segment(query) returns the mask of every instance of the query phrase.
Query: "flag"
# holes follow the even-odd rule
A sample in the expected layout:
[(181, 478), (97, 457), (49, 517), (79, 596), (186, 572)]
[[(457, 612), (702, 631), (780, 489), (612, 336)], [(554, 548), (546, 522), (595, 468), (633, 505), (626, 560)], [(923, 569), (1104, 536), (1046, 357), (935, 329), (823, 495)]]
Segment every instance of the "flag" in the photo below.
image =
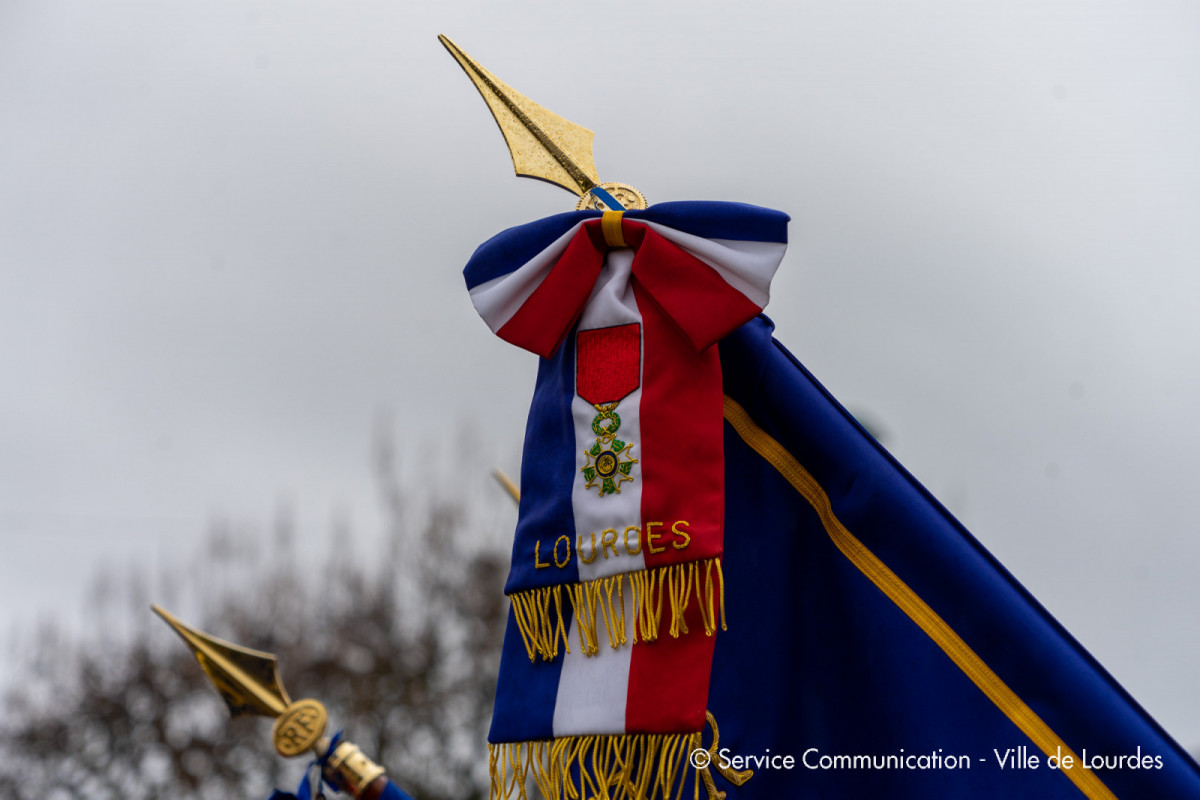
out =
[[(565, 214), (505, 233), (481, 247), (466, 269), (474, 300), (494, 332), (543, 356), (527, 429), (520, 512), (508, 590), (512, 599), (490, 736), (493, 798), (517, 797), (532, 782), (549, 798), (826, 798), (839, 797), (940, 798), (1200, 798), (1200, 774), (1194, 762), (962, 526), (873, 439), (779, 343), (760, 310), (783, 247), (783, 215), (742, 205), (678, 203), (598, 219), (596, 213)], [(630, 486), (641, 487), (642, 514), (628, 525), (637, 553), (629, 554), (618, 522), (588, 523), (619, 495), (588, 486), (590, 417), (620, 391), (589, 400), (581, 395), (598, 382), (628, 388), (631, 357), (614, 344), (611, 361), (581, 369), (587, 331), (635, 322), (621, 317), (589, 325), (589, 310), (615, 276), (629, 286), (638, 310), (662, 315), (653, 324), (640, 317), (642, 398), (658, 378), (651, 329), (673, 341), (698, 385), (649, 413), (637, 404)], [(697, 453), (670, 465), (700, 477), (678, 480), (669, 515), (645, 514), (645, 494), (654, 493), (649, 420), (694, 412), (666, 437), (702, 439)], [(697, 509), (721, 508), (694, 555), (667, 537), (671, 521), (693, 520), (690, 486), (697, 491)], [(585, 286), (535, 306), (527, 328), (552, 319), (547, 332), (510, 334), (522, 308), (554, 281)], [(622, 250), (639, 218), (659, 239), (653, 260)], [(490, 290), (530, 263), (521, 291), (481, 303), (476, 289)], [(660, 260), (680, 261), (676, 249), (700, 262), (710, 272), (653, 271)], [(598, 549), (622, 559), (619, 571), (592, 577)], [(652, 541), (677, 559), (663, 566), (643, 561)], [(703, 284), (703, 299), (674, 302), (661, 285), (688, 292)], [(574, 563), (545, 545), (566, 536)], [(573, 246), (588, 252), (589, 273), (567, 254)], [(651, 637), (654, 612), (666, 597), (660, 632)], [(633, 407), (633, 391), (617, 398), (617, 411)], [(704, 439), (716, 414), (719, 443)], [(584, 514), (570, 509), (582, 499), (592, 504)], [(604, 346), (585, 357), (604, 359)], [(720, 477), (704, 477), (716, 462)]]
[[(789, 753), (797, 760), (797, 770), (760, 769), (735, 797), (1200, 798), (1200, 773), (1193, 761), (1007, 571), (771, 336), (771, 323), (760, 317), (721, 342), (726, 424), (728, 630), (718, 635), (708, 707), (720, 722), (721, 744), (735, 754)], [(732, 588), (755, 585), (754, 602)]]

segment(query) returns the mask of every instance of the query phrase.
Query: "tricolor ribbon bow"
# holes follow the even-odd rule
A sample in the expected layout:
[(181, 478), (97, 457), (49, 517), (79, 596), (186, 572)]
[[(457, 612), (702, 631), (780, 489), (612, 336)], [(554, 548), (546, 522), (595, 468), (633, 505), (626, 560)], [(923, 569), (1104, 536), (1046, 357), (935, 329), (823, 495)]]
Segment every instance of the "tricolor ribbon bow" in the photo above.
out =
[[(720, 620), (723, 506), (722, 381), (716, 342), (760, 312), (767, 302), (770, 281), (786, 249), (786, 214), (735, 203), (683, 202), (657, 205), (643, 211), (567, 213), (508, 230), (480, 246), (464, 270), (473, 303), (494, 333), (542, 358), (527, 428), (521, 479), (522, 496), (508, 587), (528, 657), (555, 658), (561, 641), (569, 650), (568, 604), (584, 654), (596, 653), (602, 630), (612, 646), (657, 639), (665, 596), (673, 637), (689, 632), (687, 608), (695, 608), (697, 623), (711, 636)], [(626, 593), (630, 593), (630, 620), (624, 613)]]

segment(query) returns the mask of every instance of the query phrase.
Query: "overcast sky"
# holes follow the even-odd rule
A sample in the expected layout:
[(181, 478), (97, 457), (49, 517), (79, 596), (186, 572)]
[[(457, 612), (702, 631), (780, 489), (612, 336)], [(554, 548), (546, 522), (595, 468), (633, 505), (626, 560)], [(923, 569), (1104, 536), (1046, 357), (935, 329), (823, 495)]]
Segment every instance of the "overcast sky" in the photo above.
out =
[(492, 337), (470, 307), (460, 270), (476, 245), (503, 228), (573, 207), (574, 198), (553, 186), (514, 178), (502, 139), (475, 90), (434, 37), (444, 31), (499, 77), (543, 105), (596, 131), (595, 159), (602, 179), (634, 183), (653, 201), (727, 198), (790, 212), (792, 243), (768, 306), (782, 340), (849, 408), (883, 431), (885, 443), (1187, 748), (1200, 747), (1197, 453), (1200, 399), (1200, 6), (1186, 2), (719, 2), (559, 3), (241, 2), (6, 0), (0, 9), (0, 630), (51, 615), (77, 625), (95, 564), (163, 566), (185, 558), (215, 519), (265, 529), (282, 507), (314, 548), (338, 519), (366, 538), (379, 529), (369, 447), (379, 425), (400, 437), (410, 468), (465, 424), (480, 435), (474, 466), (454, 473), (466, 491), (491, 491), (486, 471), (498, 463), (515, 473), (536, 359)]

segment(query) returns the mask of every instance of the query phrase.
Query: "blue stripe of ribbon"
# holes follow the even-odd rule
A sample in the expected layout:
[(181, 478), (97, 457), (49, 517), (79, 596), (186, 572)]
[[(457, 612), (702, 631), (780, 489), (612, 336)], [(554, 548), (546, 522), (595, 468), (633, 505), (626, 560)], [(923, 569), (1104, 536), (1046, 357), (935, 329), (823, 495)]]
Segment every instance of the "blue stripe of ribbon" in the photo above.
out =
[(611, 210), (625, 210), (625, 207), (609, 193), (598, 185), (591, 188), (589, 191), (607, 205)]

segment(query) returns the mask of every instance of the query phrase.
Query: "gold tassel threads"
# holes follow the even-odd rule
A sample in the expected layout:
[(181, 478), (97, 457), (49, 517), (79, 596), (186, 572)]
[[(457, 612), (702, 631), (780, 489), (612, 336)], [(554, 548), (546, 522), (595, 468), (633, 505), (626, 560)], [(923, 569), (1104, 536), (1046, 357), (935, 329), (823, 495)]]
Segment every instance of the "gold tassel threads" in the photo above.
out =
[[(664, 622), (670, 636), (677, 638), (690, 632), (686, 620), (687, 613), (694, 605), (706, 635), (712, 636), (718, 628), (726, 630), (724, 586), (720, 557), (611, 576), (579, 583), (545, 587), (513, 593), (511, 597), (514, 616), (530, 660), (557, 658), (560, 644), (569, 653), (570, 644), (564, 617), (564, 594), (571, 609), (579, 647), (586, 656), (596, 654), (604, 639), (614, 650), (630, 642), (657, 640)], [(626, 592), (630, 594), (630, 614), (626, 613)], [(664, 621), (664, 605), (668, 615)]]
[(712, 773), (713, 769), (731, 783), (739, 787), (753, 776), (753, 770), (737, 771), (721, 766), (717, 757), (719, 741), (716, 722), (711, 712), (706, 712), (707, 723), (713, 733), (710, 748), (703, 748), (702, 733), (598, 735), (573, 736), (538, 741), (489, 744), (489, 763), (491, 782), (489, 800), (533, 800), (531, 789), (535, 785), (543, 800), (680, 800), (690, 768), (694, 771), (694, 800), (699, 800), (702, 785), (709, 800), (723, 800), (725, 793), (717, 788)]

